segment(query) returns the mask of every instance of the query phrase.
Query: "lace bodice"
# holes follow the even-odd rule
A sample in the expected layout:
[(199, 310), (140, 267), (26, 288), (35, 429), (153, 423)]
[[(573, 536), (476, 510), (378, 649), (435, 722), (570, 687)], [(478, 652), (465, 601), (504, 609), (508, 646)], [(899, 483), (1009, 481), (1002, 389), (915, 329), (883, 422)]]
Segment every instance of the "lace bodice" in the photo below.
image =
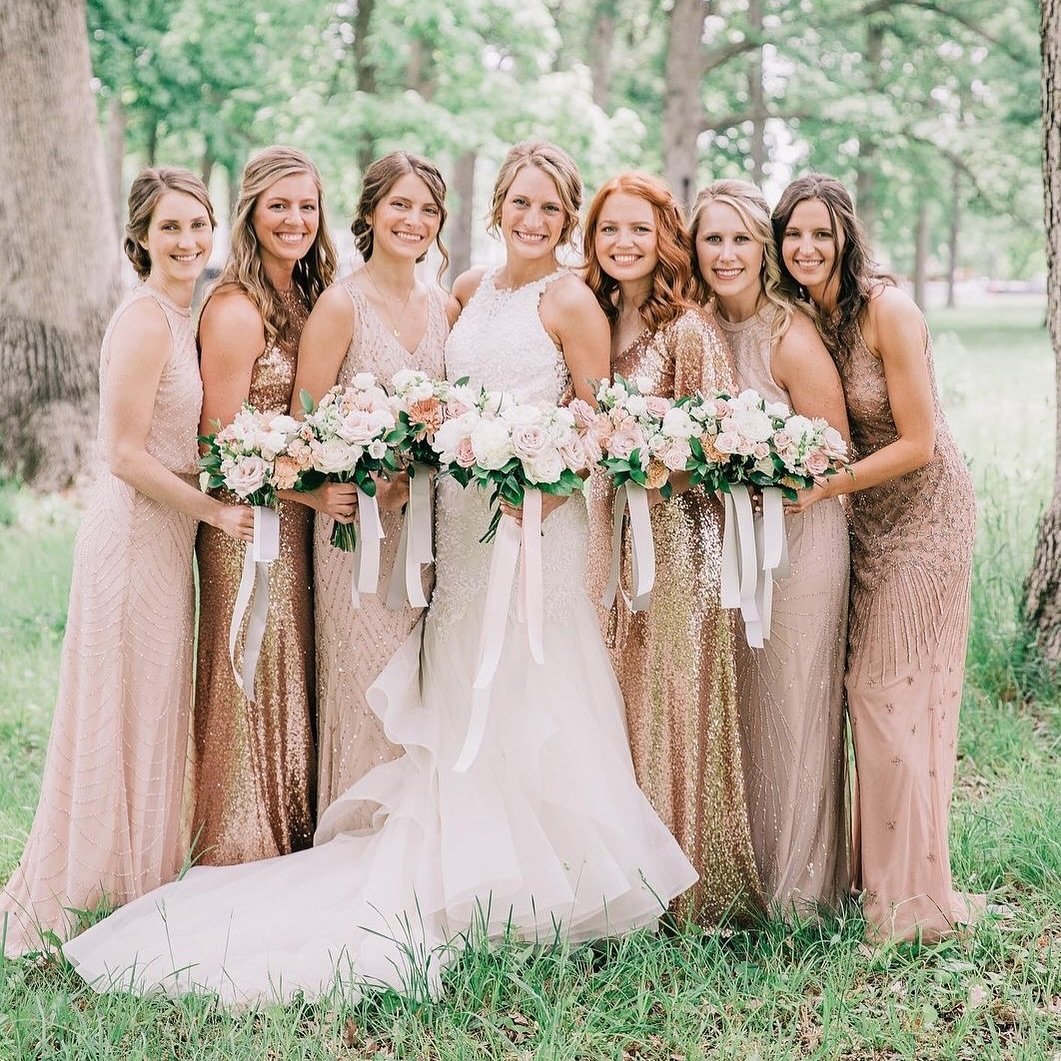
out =
[[(572, 385), (565, 358), (547, 333), (539, 316), (539, 302), (547, 286), (567, 272), (561, 270), (514, 290), (497, 289), (492, 272), (486, 274), (450, 333), (445, 352), (446, 376), (452, 380), (467, 376), (472, 386), (505, 391), (520, 401), (559, 402)], [(491, 547), (478, 542), (490, 521), (489, 495), (470, 485), (466, 490), (445, 477), (439, 483), (436, 528), (436, 584), (431, 609), (433, 620), (448, 622), (457, 619), (473, 607), (480, 607), (488, 576)], [(560, 615), (571, 592), (584, 592), (586, 537), (586, 511), (584, 499), (578, 494), (549, 516), (543, 526), (543, 565), (546, 615)]]

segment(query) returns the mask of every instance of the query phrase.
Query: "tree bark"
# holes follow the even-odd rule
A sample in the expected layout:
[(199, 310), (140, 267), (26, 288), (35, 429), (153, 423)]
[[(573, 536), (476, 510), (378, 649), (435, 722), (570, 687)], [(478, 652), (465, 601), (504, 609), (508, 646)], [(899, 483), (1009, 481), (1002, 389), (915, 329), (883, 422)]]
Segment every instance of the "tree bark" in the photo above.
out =
[(662, 142), (665, 177), (679, 200), (688, 205), (692, 204), (697, 190), (698, 150), (698, 135), (704, 124), (701, 91), (705, 60), (703, 39), (704, 21), (711, 9), (707, 0), (674, 0), (669, 18), (666, 61)]
[[(749, 56), (749, 104), (753, 114), (750, 153), (752, 164), (752, 182), (761, 187), (764, 180), (767, 156), (765, 135), (766, 127), (766, 104), (763, 77), (763, 47), (761, 43)], [(763, 30), (763, 9), (762, 0), (749, 0), (748, 9), (749, 24), (753, 32), (761, 38)]]
[(111, 99), (108, 109), (107, 134), (107, 165), (109, 194), (115, 220), (115, 228), (120, 240), (123, 229), (123, 202), (124, 198), (123, 175), (125, 148), (126, 116), (117, 93)]
[(1040, 524), (1032, 568), (1026, 584), (1026, 614), (1043, 657), (1056, 670), (1061, 667), (1061, 0), (1042, 0), (1041, 43), (1041, 94), (1043, 121), (1043, 166), (1048, 273), (1048, 324), (1056, 362), (1055, 380), (1056, 392), (1055, 474), (1052, 501)]
[(471, 245), (474, 220), (474, 176), (477, 156), (475, 152), (466, 152), (459, 156), (456, 163), (453, 188), (456, 200), (456, 204), (453, 214), (452, 244), (450, 248), (450, 263), (449, 276), (452, 281), (471, 266)]
[(603, 110), (608, 110), (613, 69), (613, 56), (617, 25), (617, 0), (596, 0), (588, 40), (588, 63), (591, 75), (592, 97), (595, 104)]
[[(370, 30), (376, 0), (358, 0), (354, 23), (353, 60), (358, 91), (368, 94), (375, 94), (377, 90), (377, 73), (375, 65), (370, 56)], [(356, 150), (357, 163), (362, 173), (367, 169), (375, 155), (375, 138), (366, 131), (362, 136)]]
[(914, 287), (913, 298), (923, 312), (926, 308), (926, 296), (927, 262), (929, 247), (929, 229), (928, 202), (923, 197), (919, 203), (915, 245), (914, 274)]
[(44, 489), (66, 486), (90, 463), (98, 404), (98, 350), (103, 328), (118, 292), (118, 248), (93, 97), (84, 0), (5, 0), (0, 6), (0, 224), (5, 234), (4, 254), (0, 256), (0, 468)]
[(959, 243), (961, 223), (961, 171), (957, 166), (953, 166), (952, 173), (951, 204), (948, 249), (948, 259), (947, 308), (956, 308), (956, 292), (959, 264)]
[[(876, 224), (877, 142), (868, 130), (860, 138), (856, 186), (856, 195), (859, 217), (871, 247), (874, 243)], [(868, 69), (867, 90), (874, 94), (880, 93), (882, 86), (882, 68), (884, 37), (884, 27), (879, 17), (870, 19), (866, 29), (867, 33), (865, 59)]]

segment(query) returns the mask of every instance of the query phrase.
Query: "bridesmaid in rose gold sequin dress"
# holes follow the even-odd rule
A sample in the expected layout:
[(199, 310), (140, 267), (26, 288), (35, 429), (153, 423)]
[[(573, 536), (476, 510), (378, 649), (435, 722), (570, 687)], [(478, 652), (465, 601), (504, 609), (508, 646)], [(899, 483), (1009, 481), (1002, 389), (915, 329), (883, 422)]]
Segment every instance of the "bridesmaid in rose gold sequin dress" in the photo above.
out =
[[(306, 389), (316, 400), (334, 383), (347, 385), (358, 372), (371, 372), (387, 388), (396, 371), (415, 368), (436, 379), (444, 377), (443, 351), (454, 303), (436, 284), (417, 281), (415, 267), (439, 236), (445, 215), (445, 183), (434, 164), (408, 152), (395, 152), (375, 161), (366, 171), (352, 230), (366, 266), (332, 286), (318, 301), (301, 343), (295, 395)], [(318, 818), (342, 794), (370, 770), (402, 753), (384, 735), (382, 722), (367, 704), (366, 692), (421, 617), (423, 609), (408, 607), (391, 610), (385, 603), (402, 527), (401, 503), (409, 494), (404, 475), (391, 484), (379, 483), (377, 494), (385, 536), (381, 552), (379, 594), (362, 596), (358, 611), (350, 600), (355, 556), (330, 545), (333, 517), (322, 513), (316, 520), (314, 539), (314, 575), (319, 759)], [(369, 827), (374, 806), (366, 803), (357, 808), (360, 819), (349, 826)], [(434, 571), (429, 567), (424, 573), (424, 592), (429, 593)]]
[(843, 381), (857, 461), (850, 476), (838, 476), (804, 494), (798, 510), (836, 493), (851, 492), (852, 584), (847, 684), (857, 766), (856, 862), (868, 937), (936, 940), (978, 916), (984, 899), (954, 890), (951, 879), (948, 830), (968, 625), (971, 558), (975, 529), (975, 505), (970, 476), (950, 433), (938, 401), (929, 335), (923, 317), (907, 296), (870, 271), (869, 260), (848, 193), (837, 180), (812, 173), (788, 186), (775, 210), (774, 225), (790, 280), (802, 286), (825, 315), (825, 331)]
[[(229, 626), (244, 561), (245, 548), (201, 527), (196, 547), (200, 578), (200, 610), (194, 718), (195, 794), (192, 828), (193, 857), (201, 864), (224, 865), (272, 857), (309, 847), (315, 823), (315, 714), (311, 569), (312, 497), (280, 501), (280, 556), (270, 567), (268, 616), (257, 669), (254, 704), (237, 687), (229, 657)], [(290, 148), (273, 147), (254, 156), (245, 167), (233, 230), (231, 258), (203, 310), (200, 335), (204, 389), (202, 432), (230, 422), (245, 399), (259, 409), (287, 409), (292, 399), (298, 342), (311, 305), (333, 276), (335, 256), (321, 212), (320, 176), (307, 156)]]
[[(733, 616), (719, 605), (722, 518), (719, 503), (695, 487), (654, 506), (651, 515), (657, 575), (649, 609), (633, 615), (620, 596), (608, 621), (613, 637), (612, 658), (625, 702), (631, 749), (638, 783), (699, 874), (699, 882), (675, 902), (675, 911), (709, 925), (728, 913), (763, 905), (762, 889), (751, 843), (736, 696)], [(733, 386), (728, 352), (710, 313), (683, 300), (690, 281), (690, 254), (680, 209), (664, 184), (653, 178), (632, 174), (614, 178), (599, 191), (587, 214), (585, 245), (587, 280), (612, 323), (612, 373), (651, 380), (651, 393), (671, 397)], [(590, 596), (599, 601), (610, 560), (611, 492), (597, 474), (591, 488)], [(629, 585), (629, 546), (624, 556), (624, 584)]]
[(209, 258), (214, 220), (205, 186), (187, 170), (146, 169), (134, 180), (130, 195), (126, 250), (143, 282), (122, 301), (105, 332), (100, 361), (99, 471), (77, 535), (59, 686), (38, 808), (22, 859), (0, 896), (0, 932), (7, 957), (42, 949), (77, 925), (78, 913), (104, 902), (121, 904), (175, 878), (185, 855), (180, 818), (191, 694), (194, 600), (192, 552), (197, 520), (210, 520), (232, 535), (251, 534), (250, 509), (225, 506), (198, 492), (196, 437), (202, 397), (190, 308), (195, 281)]

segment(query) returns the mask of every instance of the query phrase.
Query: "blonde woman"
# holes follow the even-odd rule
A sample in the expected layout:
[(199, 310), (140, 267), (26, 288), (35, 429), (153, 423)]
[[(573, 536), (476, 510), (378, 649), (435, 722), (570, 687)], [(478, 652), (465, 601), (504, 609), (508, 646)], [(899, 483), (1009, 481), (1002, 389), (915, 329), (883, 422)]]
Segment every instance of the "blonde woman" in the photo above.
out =
[[(229, 626), (244, 561), (244, 547), (203, 526), (196, 545), (201, 587), (194, 731), (196, 768), (193, 837), (195, 860), (208, 865), (238, 863), (284, 854), (310, 846), (315, 822), (315, 714), (311, 569), (312, 504), (337, 506), (344, 499), (324, 493), (280, 503), (280, 558), (271, 565), (269, 608), (252, 705), (235, 682), (229, 656)], [(336, 256), (323, 216), (320, 174), (306, 154), (288, 147), (269, 147), (252, 158), (244, 169), (232, 232), (230, 258), (203, 308), (199, 332), (203, 385), (202, 432), (230, 423), (245, 400), (260, 409), (287, 409), (292, 398), (299, 338), (312, 306), (334, 276)]]
[(198, 520), (237, 547), (252, 535), (251, 509), (227, 505), (198, 492), (196, 439), (202, 396), (190, 310), (194, 286), (210, 255), (215, 221), (205, 185), (189, 171), (169, 167), (144, 169), (132, 183), (124, 248), (142, 282), (120, 304), (106, 331), (101, 350), (99, 445), (103, 461), (77, 535), (59, 686), (38, 807), (23, 857), (0, 897), (0, 935), (7, 956), (43, 949), (76, 926), (77, 911), (132, 899), (174, 878), (183, 860), (180, 813), (191, 696), (194, 605), (192, 552)]
[[(836, 907), (849, 885), (843, 689), (849, 562), (847, 522), (838, 500), (786, 518), (791, 570), (775, 587), (771, 635), (763, 649), (750, 649), (742, 636), (737, 637), (737, 689), (752, 841), (768, 901), (781, 913), (809, 913), (819, 906)], [(783, 402), (805, 417), (822, 417), (847, 437), (847, 417), (839, 376), (810, 318), (779, 291), (780, 270), (767, 203), (757, 188), (741, 180), (719, 180), (705, 187), (696, 200), (690, 228), (694, 248), (693, 269), (699, 299), (712, 305), (733, 353), (738, 388), (754, 388), (769, 401)]]

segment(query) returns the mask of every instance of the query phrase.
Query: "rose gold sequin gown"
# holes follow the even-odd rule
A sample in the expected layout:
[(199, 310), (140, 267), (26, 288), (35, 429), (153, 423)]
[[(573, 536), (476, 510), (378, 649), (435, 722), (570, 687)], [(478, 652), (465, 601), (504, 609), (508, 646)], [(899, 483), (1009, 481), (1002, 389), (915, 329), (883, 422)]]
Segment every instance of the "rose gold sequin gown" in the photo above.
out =
[[(381, 721), (369, 707), (364, 694), (419, 620), (423, 609), (390, 610), (385, 605), (389, 573), (393, 570), (403, 518), (401, 511), (380, 512), (385, 535), (381, 554), (379, 595), (362, 597), (360, 610), (352, 609), (350, 588), (354, 565), (353, 554), (331, 546), (332, 517), (317, 515), (314, 539), (314, 575), (319, 743), (318, 814), (322, 814), (335, 799), (372, 768), (402, 753), (386, 739)], [(431, 290), (427, 329), (416, 349), (409, 353), (381, 320), (351, 276), (340, 282), (356, 308), (356, 330), (338, 374), (338, 382), (346, 386), (357, 372), (370, 371), (387, 386), (394, 373), (402, 369), (418, 369), (437, 379), (443, 376), (443, 347), (449, 330), (442, 290)], [(370, 825), (370, 805), (363, 804), (363, 827)], [(433, 571), (427, 569), (425, 588), (429, 592)]]
[[(651, 519), (656, 555), (656, 580), (649, 609), (633, 615), (619, 598), (608, 623), (614, 627), (613, 662), (625, 702), (631, 750), (638, 783), (701, 877), (676, 903), (678, 912), (704, 923), (716, 922), (726, 911), (761, 903), (761, 890), (750, 835), (735, 688), (733, 616), (720, 607), (722, 509), (698, 487), (652, 508)], [(691, 310), (653, 334), (645, 333), (612, 362), (612, 373), (651, 378), (651, 392), (670, 398), (732, 385), (729, 355), (708, 311)], [(611, 495), (599, 476), (593, 476), (590, 594), (599, 602), (610, 559)], [(630, 557), (626, 546), (624, 585), (629, 585)]]
[[(139, 493), (102, 465), (77, 534), (59, 685), (37, 811), (22, 859), (0, 897), (0, 936), (7, 916), (5, 953), (10, 956), (41, 948), (42, 931), (65, 937), (78, 919), (68, 909), (92, 909), (103, 900), (121, 904), (173, 879), (183, 860), (180, 819), (191, 695), (194, 604), (192, 558), (196, 521)], [(151, 297), (164, 311), (172, 338), (172, 352), (161, 375), (145, 449), (170, 470), (194, 481), (197, 474), (197, 436), (202, 393), (190, 313), (143, 285), (130, 294), (115, 313), (102, 344), (99, 387), (106, 392), (111, 336), (115, 323), (132, 303)], [(107, 431), (101, 416), (100, 446)]]
[[(861, 844), (860, 874), (863, 908), (871, 938), (939, 938), (956, 923), (968, 921), (979, 902), (952, 889), (949, 855), (948, 824), (968, 627), (971, 556), (975, 531), (975, 505), (971, 478), (940, 409), (933, 373), (932, 386), (935, 411), (935, 454), (927, 465), (890, 482), (851, 494), (852, 584), (847, 685), (857, 767), (856, 855)], [(860, 340), (838, 364), (845, 392), (856, 456), (863, 457), (897, 439), (882, 362)], [(932, 371), (931, 341), (926, 339), (925, 356)]]
[[(811, 913), (817, 905), (835, 906), (850, 886), (847, 804), (844, 681), (850, 559), (847, 521), (839, 499), (830, 499), (786, 520), (790, 565), (789, 575), (775, 581), (771, 635), (763, 649), (751, 649), (740, 632), (736, 637), (737, 691), (753, 847), (768, 903), (783, 912)], [(774, 379), (770, 369), (773, 310), (769, 308), (741, 322), (716, 321), (727, 338), (734, 358), (738, 389), (754, 388), (768, 400), (791, 404), (789, 395)]]
[[(200, 606), (194, 722), (195, 802), (192, 829), (193, 856), (200, 864), (223, 865), (252, 861), (307, 848), (313, 841), (315, 793), (314, 685), (311, 545), (313, 510), (297, 502), (280, 503), (280, 556), (270, 565), (268, 617), (255, 680), (256, 703), (250, 704), (236, 685), (229, 657), (229, 628), (247, 547), (207, 524), (201, 524), (196, 546), (200, 585)], [(291, 331), (282, 342), (270, 342), (254, 366), (247, 400), (259, 410), (287, 409), (291, 398), (299, 337), (307, 314), (299, 304)]]

